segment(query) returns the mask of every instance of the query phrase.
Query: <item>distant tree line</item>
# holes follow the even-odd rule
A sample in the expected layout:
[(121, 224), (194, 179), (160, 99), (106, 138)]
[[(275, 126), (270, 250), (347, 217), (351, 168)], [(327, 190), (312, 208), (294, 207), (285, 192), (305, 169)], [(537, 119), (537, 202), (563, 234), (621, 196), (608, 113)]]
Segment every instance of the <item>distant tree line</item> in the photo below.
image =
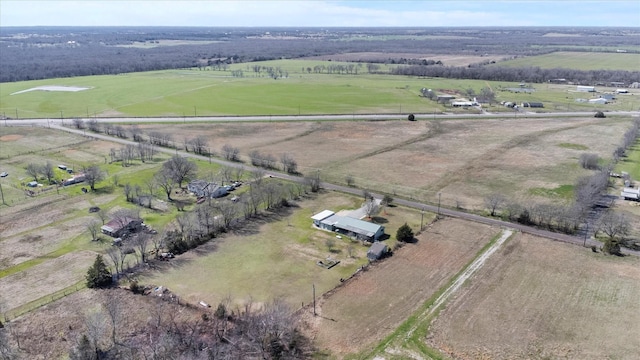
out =
[(537, 67), (524, 67), (518, 68), (491, 66), (479, 66), (459, 67), (437, 66), (420, 66), (399, 66), (390, 70), (391, 74), (398, 75), (429, 77), (434, 77), (496, 81), (543, 83), (553, 79), (563, 78), (570, 82), (578, 84), (592, 85), (601, 82), (624, 81), (628, 83), (636, 82), (640, 82), (640, 72), (636, 71), (610, 70), (579, 70), (563, 68), (545, 69)]
[[(625, 29), (563, 29), (563, 32), (585, 34), (590, 36), (572, 37), (549, 37), (544, 35), (554, 29), (544, 28), (480, 28), (470, 34), (469, 29), (441, 28), (395, 29), (382, 28), (352, 29), (318, 29), (214, 28), (77, 28), (55, 27), (23, 28), (0, 28), (3, 39), (3, 49), (0, 53), (0, 82), (6, 82), (61, 77), (92, 75), (117, 74), (142, 71), (209, 66), (213, 69), (224, 70), (228, 64), (336, 54), (376, 52), (388, 54), (386, 63), (407, 64), (421, 64), (414, 69), (396, 71), (421, 74), (421, 67), (439, 69), (438, 60), (424, 60), (395, 54), (406, 54), (408, 48), (415, 54), (441, 54), (521, 56), (542, 54), (560, 50), (581, 51), (606, 51), (614, 46), (620, 46), (633, 53), (636, 40), (635, 36), (623, 36)], [(134, 46), (139, 42), (155, 45), (162, 40), (201, 40), (209, 43), (142, 48)], [(476, 74), (456, 70), (435, 75), (421, 75), (463, 78), (475, 78)], [(354, 73), (359, 70), (357, 65), (351, 68), (347, 64), (347, 68), (333, 67), (324, 69), (333, 73)], [(592, 76), (600, 81), (607, 81), (609, 76), (605, 73), (594, 72)], [(396, 38), (384, 41), (383, 36), (411, 34), (411, 38)], [(549, 77), (575, 78), (569, 74)], [(268, 39), (261, 38), (268, 31), (273, 36)], [(281, 76), (274, 68), (269, 76)], [(516, 81), (535, 81), (516, 76)], [(636, 78), (616, 77), (610, 81)], [(41, 36), (24, 36), (24, 34), (38, 34)], [(355, 62), (369, 62), (366, 58)], [(461, 32), (463, 36), (451, 36)], [(520, 70), (528, 74), (532, 70)], [(584, 46), (579, 48), (573, 46), (579, 44)]]

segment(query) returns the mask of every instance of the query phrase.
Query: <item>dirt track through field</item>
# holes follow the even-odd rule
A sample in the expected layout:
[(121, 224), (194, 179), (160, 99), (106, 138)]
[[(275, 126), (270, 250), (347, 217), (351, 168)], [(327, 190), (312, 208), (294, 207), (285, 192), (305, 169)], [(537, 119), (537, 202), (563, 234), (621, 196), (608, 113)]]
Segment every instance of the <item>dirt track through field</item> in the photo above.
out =
[[(444, 302), (456, 291), (479, 269), (480, 269), (487, 259), (500, 248), (505, 241), (513, 234), (513, 230), (505, 230), (500, 238), (482, 254), (471, 263), (463, 273), (458, 276), (455, 280), (437, 299), (425, 314), (422, 315), (423, 318), (433, 315)], [(415, 330), (415, 327), (408, 332), (407, 337), (411, 336)]]

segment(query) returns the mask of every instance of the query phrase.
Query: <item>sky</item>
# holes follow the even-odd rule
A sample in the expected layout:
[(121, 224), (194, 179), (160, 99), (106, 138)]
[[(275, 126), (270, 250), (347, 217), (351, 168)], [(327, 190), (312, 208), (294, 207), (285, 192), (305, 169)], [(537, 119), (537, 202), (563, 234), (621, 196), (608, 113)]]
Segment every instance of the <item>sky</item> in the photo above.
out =
[(475, 26), (575, 26), (640, 27), (640, 0), (557, 0), (463, 1), (423, 0), (401, 1), (370, 0), (330, 1), (309, 0), (261, 1), (237, 0), (174, 0), (170, 1), (156, 0), (42, 0), (38, 1), (22, 0), (0, 0), (0, 26), (190, 26), (249, 27), (254, 26), (277, 27), (402, 27)]

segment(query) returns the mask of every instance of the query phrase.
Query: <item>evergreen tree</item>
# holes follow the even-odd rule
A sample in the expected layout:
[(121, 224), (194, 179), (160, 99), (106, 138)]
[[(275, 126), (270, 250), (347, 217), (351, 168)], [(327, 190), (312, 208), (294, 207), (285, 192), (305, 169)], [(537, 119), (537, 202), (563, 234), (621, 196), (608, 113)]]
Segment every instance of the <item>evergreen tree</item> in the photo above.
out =
[(414, 236), (413, 230), (406, 223), (403, 225), (397, 230), (396, 239), (401, 242), (408, 242), (412, 240), (413, 240)]
[(86, 276), (87, 283), (87, 287), (92, 288), (102, 288), (110, 286), (112, 283), (112, 275), (103, 259), (102, 255), (97, 255), (94, 263), (89, 269)]

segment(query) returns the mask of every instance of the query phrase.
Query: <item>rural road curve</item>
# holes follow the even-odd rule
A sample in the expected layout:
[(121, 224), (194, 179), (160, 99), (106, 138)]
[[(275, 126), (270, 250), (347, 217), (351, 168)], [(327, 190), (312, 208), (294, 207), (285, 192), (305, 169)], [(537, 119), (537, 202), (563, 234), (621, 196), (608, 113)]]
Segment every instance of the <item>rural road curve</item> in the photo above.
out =
[[(509, 222), (452, 209), (431, 205), (408, 199), (396, 198), (393, 202), (400, 205), (451, 217), (458, 218), (494, 226), (514, 229), (525, 233), (558, 241), (588, 247), (595, 246), (599, 249), (603, 244), (598, 241), (545, 230), (516, 223)], [(38, 119), (36, 123), (30, 123), (30, 125), (45, 126), (97, 139), (124, 144), (138, 145), (135, 141), (93, 133), (87, 133), (83, 130), (53, 124), (46, 119)], [(191, 153), (186, 153), (172, 149), (157, 147), (158, 151), (172, 154), (179, 153), (185, 156), (212, 162), (232, 167), (243, 167), (249, 169), (254, 168), (241, 163), (231, 162), (216, 158), (211, 158)], [(332, 190), (359, 196), (363, 195), (361, 189), (323, 182), (320, 187), (328, 190)], [(302, 177), (273, 171), (265, 171), (265, 174), (295, 182), (304, 182)], [(640, 256), (640, 252), (624, 248), (622, 252), (627, 255)], [(372, 192), (373, 197), (380, 199), (385, 195)], [(26, 125), (24, 122), (19, 125)]]

